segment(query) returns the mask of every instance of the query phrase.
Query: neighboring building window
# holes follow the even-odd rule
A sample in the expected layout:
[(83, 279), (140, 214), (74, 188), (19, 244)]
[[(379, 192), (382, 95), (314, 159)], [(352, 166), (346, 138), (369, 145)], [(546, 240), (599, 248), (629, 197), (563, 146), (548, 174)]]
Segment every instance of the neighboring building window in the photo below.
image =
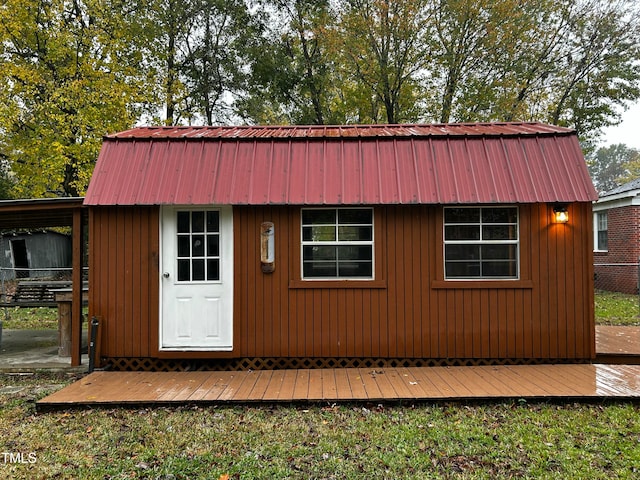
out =
[(302, 279), (373, 279), (373, 210), (369, 208), (338, 208), (326, 209), (302, 209)]
[(444, 207), (445, 279), (518, 279), (519, 242), (518, 211), (517, 207)]
[(603, 212), (598, 212), (597, 214), (596, 229), (597, 227), (596, 238), (596, 250), (603, 251), (608, 251), (608, 211)]

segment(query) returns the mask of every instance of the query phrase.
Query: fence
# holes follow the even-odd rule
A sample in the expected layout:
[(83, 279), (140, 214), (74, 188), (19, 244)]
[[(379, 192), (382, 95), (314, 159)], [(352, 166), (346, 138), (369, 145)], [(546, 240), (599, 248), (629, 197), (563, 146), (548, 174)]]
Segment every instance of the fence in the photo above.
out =
[(595, 289), (600, 290), (619, 292), (629, 294), (637, 294), (639, 291), (640, 278), (639, 277), (639, 263), (594, 263), (594, 277)]
[[(71, 285), (72, 267), (21, 268), (0, 267), (0, 305), (5, 307), (5, 317), (8, 317), (7, 307), (14, 306), (50, 306), (55, 304), (52, 291), (57, 288), (64, 288)], [(88, 267), (83, 267), (83, 282), (88, 278)]]

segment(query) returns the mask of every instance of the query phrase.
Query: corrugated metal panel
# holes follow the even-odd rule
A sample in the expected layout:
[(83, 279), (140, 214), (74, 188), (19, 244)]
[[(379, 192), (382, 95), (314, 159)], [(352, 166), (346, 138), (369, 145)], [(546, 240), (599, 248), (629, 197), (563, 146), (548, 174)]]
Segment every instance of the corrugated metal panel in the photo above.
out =
[(397, 125), (326, 127), (200, 127), (140, 128), (106, 137), (85, 201), (86, 205), (227, 204), (243, 205), (284, 204), (306, 205), (519, 203), (593, 201), (597, 198), (575, 133), (568, 129), (548, 125), (515, 123), (510, 124)]

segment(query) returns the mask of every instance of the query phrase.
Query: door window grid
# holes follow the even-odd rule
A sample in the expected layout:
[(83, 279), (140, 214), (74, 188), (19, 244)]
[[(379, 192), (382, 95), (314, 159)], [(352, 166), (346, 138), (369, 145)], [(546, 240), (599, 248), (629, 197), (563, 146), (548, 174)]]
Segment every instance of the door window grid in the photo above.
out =
[(209, 210), (205, 211), (176, 211), (177, 229), (177, 276), (178, 282), (220, 282), (220, 212), (216, 210)]

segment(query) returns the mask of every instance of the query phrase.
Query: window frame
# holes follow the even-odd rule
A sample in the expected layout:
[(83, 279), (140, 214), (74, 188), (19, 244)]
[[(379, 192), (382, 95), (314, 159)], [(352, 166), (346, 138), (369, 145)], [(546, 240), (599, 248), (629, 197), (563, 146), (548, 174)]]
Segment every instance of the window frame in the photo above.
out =
[[(376, 249), (375, 232), (376, 228), (375, 211), (373, 207), (304, 207), (300, 209), (300, 263), (299, 267), (300, 277), (301, 282), (375, 282), (376, 278)], [(371, 250), (371, 276), (340, 276), (338, 275), (329, 277), (305, 276), (304, 271), (305, 258), (304, 253), (305, 246), (324, 246), (368, 246)], [(336, 240), (330, 241), (304, 241), (304, 227), (308, 227), (314, 224), (304, 224), (304, 211), (318, 211), (320, 210), (335, 211), (335, 216)], [(371, 230), (371, 240), (345, 241), (338, 240), (337, 235), (337, 231), (341, 225), (346, 226), (370, 226)], [(339, 210), (367, 210), (371, 212), (371, 224), (339, 224)], [(340, 260), (336, 260), (337, 266)]]
[[(500, 206), (486, 205), (466, 205), (444, 206), (442, 212), (442, 237), (443, 241), (442, 248), (443, 255), (442, 257), (443, 277), (446, 282), (471, 282), (475, 281), (484, 282), (498, 282), (502, 281), (511, 282), (520, 281), (522, 264), (521, 253), (521, 237), (520, 233), (521, 227), (521, 215), (520, 208), (516, 205), (509, 205), (505, 204)], [(515, 245), (515, 253), (514, 258), (516, 271), (515, 276), (482, 276), (482, 259), (478, 259), (481, 268), (479, 276), (453, 276), (447, 275), (447, 246), (450, 245), (498, 245)], [(505, 240), (487, 240), (483, 239), (483, 225), (487, 225), (482, 220), (484, 210), (495, 210), (497, 209), (515, 209), (516, 217), (515, 223), (507, 223), (489, 224), (492, 225), (515, 225), (516, 229), (516, 238)], [(470, 226), (477, 225), (479, 229), (480, 238), (476, 240), (447, 240), (447, 226), (452, 225), (466, 225)], [(446, 209), (479, 209), (480, 213), (478, 223), (473, 222), (465, 223), (446, 223)]]
[[(594, 251), (599, 252), (608, 252), (608, 210), (603, 210), (594, 212), (595, 217), (594, 226)], [(606, 242), (607, 244), (605, 248), (601, 248), (600, 237), (600, 232), (606, 232)], [(601, 230), (601, 218), (605, 218), (606, 228), (607, 229)]]

